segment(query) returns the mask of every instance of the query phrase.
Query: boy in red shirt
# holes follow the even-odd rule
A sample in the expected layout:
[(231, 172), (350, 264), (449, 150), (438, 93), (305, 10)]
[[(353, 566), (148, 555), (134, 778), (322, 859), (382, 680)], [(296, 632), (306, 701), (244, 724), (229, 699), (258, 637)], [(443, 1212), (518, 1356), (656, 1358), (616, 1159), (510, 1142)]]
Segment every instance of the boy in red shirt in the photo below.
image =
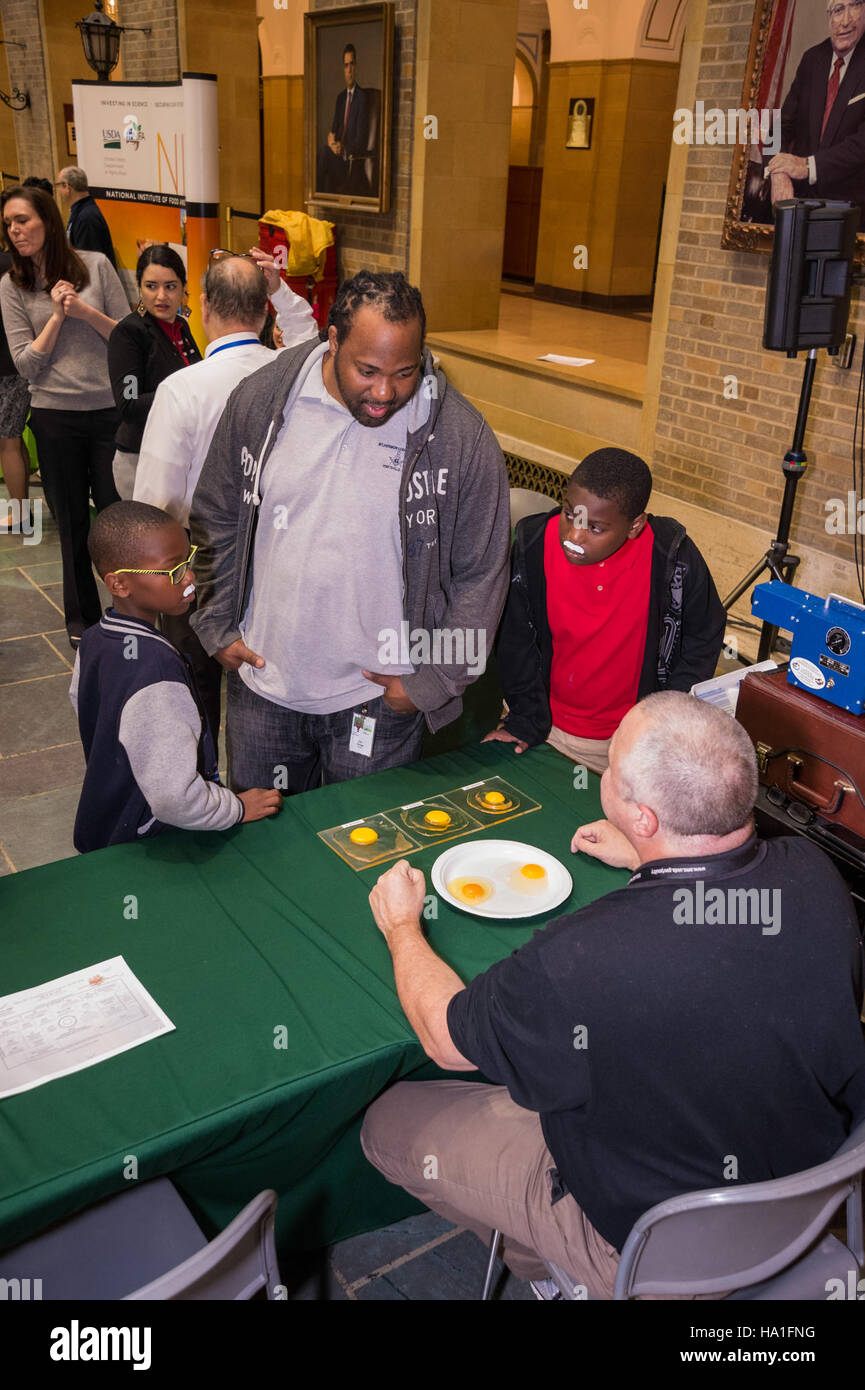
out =
[(516, 527), (509, 596), (497, 637), (496, 655), (508, 713), (487, 739), (513, 742), (517, 753), (546, 740), (569, 757), (600, 773), (606, 768), (608, 744), (625, 713), (643, 696), (663, 688), (688, 692), (693, 684), (713, 676), (723, 642), (725, 614), (705, 561), (683, 527), (672, 518), (648, 516), (645, 511), (653, 483), (646, 463), (623, 449), (605, 448), (588, 455), (570, 477), (563, 509), (524, 518)]

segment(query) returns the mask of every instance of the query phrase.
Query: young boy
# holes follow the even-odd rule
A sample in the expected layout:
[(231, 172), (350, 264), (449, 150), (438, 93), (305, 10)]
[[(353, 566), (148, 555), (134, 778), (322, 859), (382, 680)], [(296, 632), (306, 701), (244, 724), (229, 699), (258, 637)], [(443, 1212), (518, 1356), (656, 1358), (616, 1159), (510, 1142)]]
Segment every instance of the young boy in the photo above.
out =
[(74, 844), (80, 853), (151, 836), (168, 826), (200, 830), (220, 830), (277, 813), (282, 803), (279, 790), (255, 789), (237, 795), (218, 784), (216, 749), (187, 661), (155, 628), (159, 613), (182, 614), (190, 607), (195, 591), (192, 557), (186, 531), (165, 512), (146, 504), (124, 501), (105, 508), (92, 523), (88, 543), (91, 559), (115, 600), (99, 623), (85, 630), (76, 659), (69, 696), (77, 713), (87, 766), (75, 823)]
[(609, 742), (624, 714), (643, 696), (661, 689), (684, 691), (713, 675), (723, 641), (725, 614), (704, 559), (675, 519), (645, 514), (653, 480), (645, 462), (619, 448), (605, 448), (588, 455), (571, 475), (562, 511), (526, 517), (516, 526), (509, 595), (497, 638), (496, 655), (508, 712), (501, 725), (484, 739), (513, 742), (518, 753), (545, 740), (573, 759), (600, 773), (606, 768)]

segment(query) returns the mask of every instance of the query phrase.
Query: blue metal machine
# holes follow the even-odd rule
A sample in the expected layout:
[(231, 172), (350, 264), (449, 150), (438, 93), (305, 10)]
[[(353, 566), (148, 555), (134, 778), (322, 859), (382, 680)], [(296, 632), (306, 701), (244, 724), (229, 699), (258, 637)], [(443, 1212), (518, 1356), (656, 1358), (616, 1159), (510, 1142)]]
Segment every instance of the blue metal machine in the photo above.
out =
[(856, 715), (862, 714), (865, 697), (865, 606), (835, 594), (823, 599), (779, 581), (773, 581), (755, 586), (752, 599), (752, 612), (763, 620), (793, 634), (788, 682)]

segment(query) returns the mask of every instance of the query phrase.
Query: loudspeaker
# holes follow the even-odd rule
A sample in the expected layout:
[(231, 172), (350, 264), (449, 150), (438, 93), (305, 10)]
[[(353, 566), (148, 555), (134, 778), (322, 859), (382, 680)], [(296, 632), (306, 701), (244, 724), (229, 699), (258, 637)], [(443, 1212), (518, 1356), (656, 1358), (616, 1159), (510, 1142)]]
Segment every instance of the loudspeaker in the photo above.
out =
[(786, 352), (790, 358), (803, 349), (823, 347), (834, 356), (844, 342), (849, 314), (854, 256), (861, 209), (852, 203), (797, 199), (781, 201), (775, 205), (774, 243), (769, 272), (765, 310), (763, 344), (766, 349)]

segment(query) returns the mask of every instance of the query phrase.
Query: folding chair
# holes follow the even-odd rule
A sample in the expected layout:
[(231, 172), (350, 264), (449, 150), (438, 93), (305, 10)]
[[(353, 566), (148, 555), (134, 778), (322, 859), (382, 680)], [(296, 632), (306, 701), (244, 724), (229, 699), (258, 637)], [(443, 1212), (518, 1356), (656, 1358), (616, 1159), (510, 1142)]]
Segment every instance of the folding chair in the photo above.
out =
[(267, 1189), (254, 1198), (218, 1237), (209, 1243), (167, 1177), (134, 1186), (66, 1220), (29, 1241), (0, 1254), (0, 1276), (8, 1281), (30, 1280), (31, 1295), (46, 1300), (154, 1299), (229, 1300), (251, 1299), (258, 1290), (266, 1289), (268, 1298), (279, 1298), (280, 1281), (273, 1234), (276, 1193)]
[[(684, 1194), (655, 1205), (636, 1221), (622, 1250), (613, 1295), (617, 1301), (645, 1295), (722, 1294), (729, 1300), (826, 1300), (831, 1279), (840, 1279), (846, 1288), (849, 1273), (865, 1264), (863, 1237), (862, 1185), (865, 1166), (865, 1123), (863, 1119), (831, 1159), (815, 1167), (781, 1178), (739, 1187), (730, 1186)], [(552, 1280), (566, 1301), (584, 1301), (585, 1292), (568, 1272), (546, 1261)], [(482, 1299), (489, 1300), (502, 1232), (495, 1230), (492, 1236)], [(846, 1244), (827, 1232), (832, 1217), (846, 1201)]]

